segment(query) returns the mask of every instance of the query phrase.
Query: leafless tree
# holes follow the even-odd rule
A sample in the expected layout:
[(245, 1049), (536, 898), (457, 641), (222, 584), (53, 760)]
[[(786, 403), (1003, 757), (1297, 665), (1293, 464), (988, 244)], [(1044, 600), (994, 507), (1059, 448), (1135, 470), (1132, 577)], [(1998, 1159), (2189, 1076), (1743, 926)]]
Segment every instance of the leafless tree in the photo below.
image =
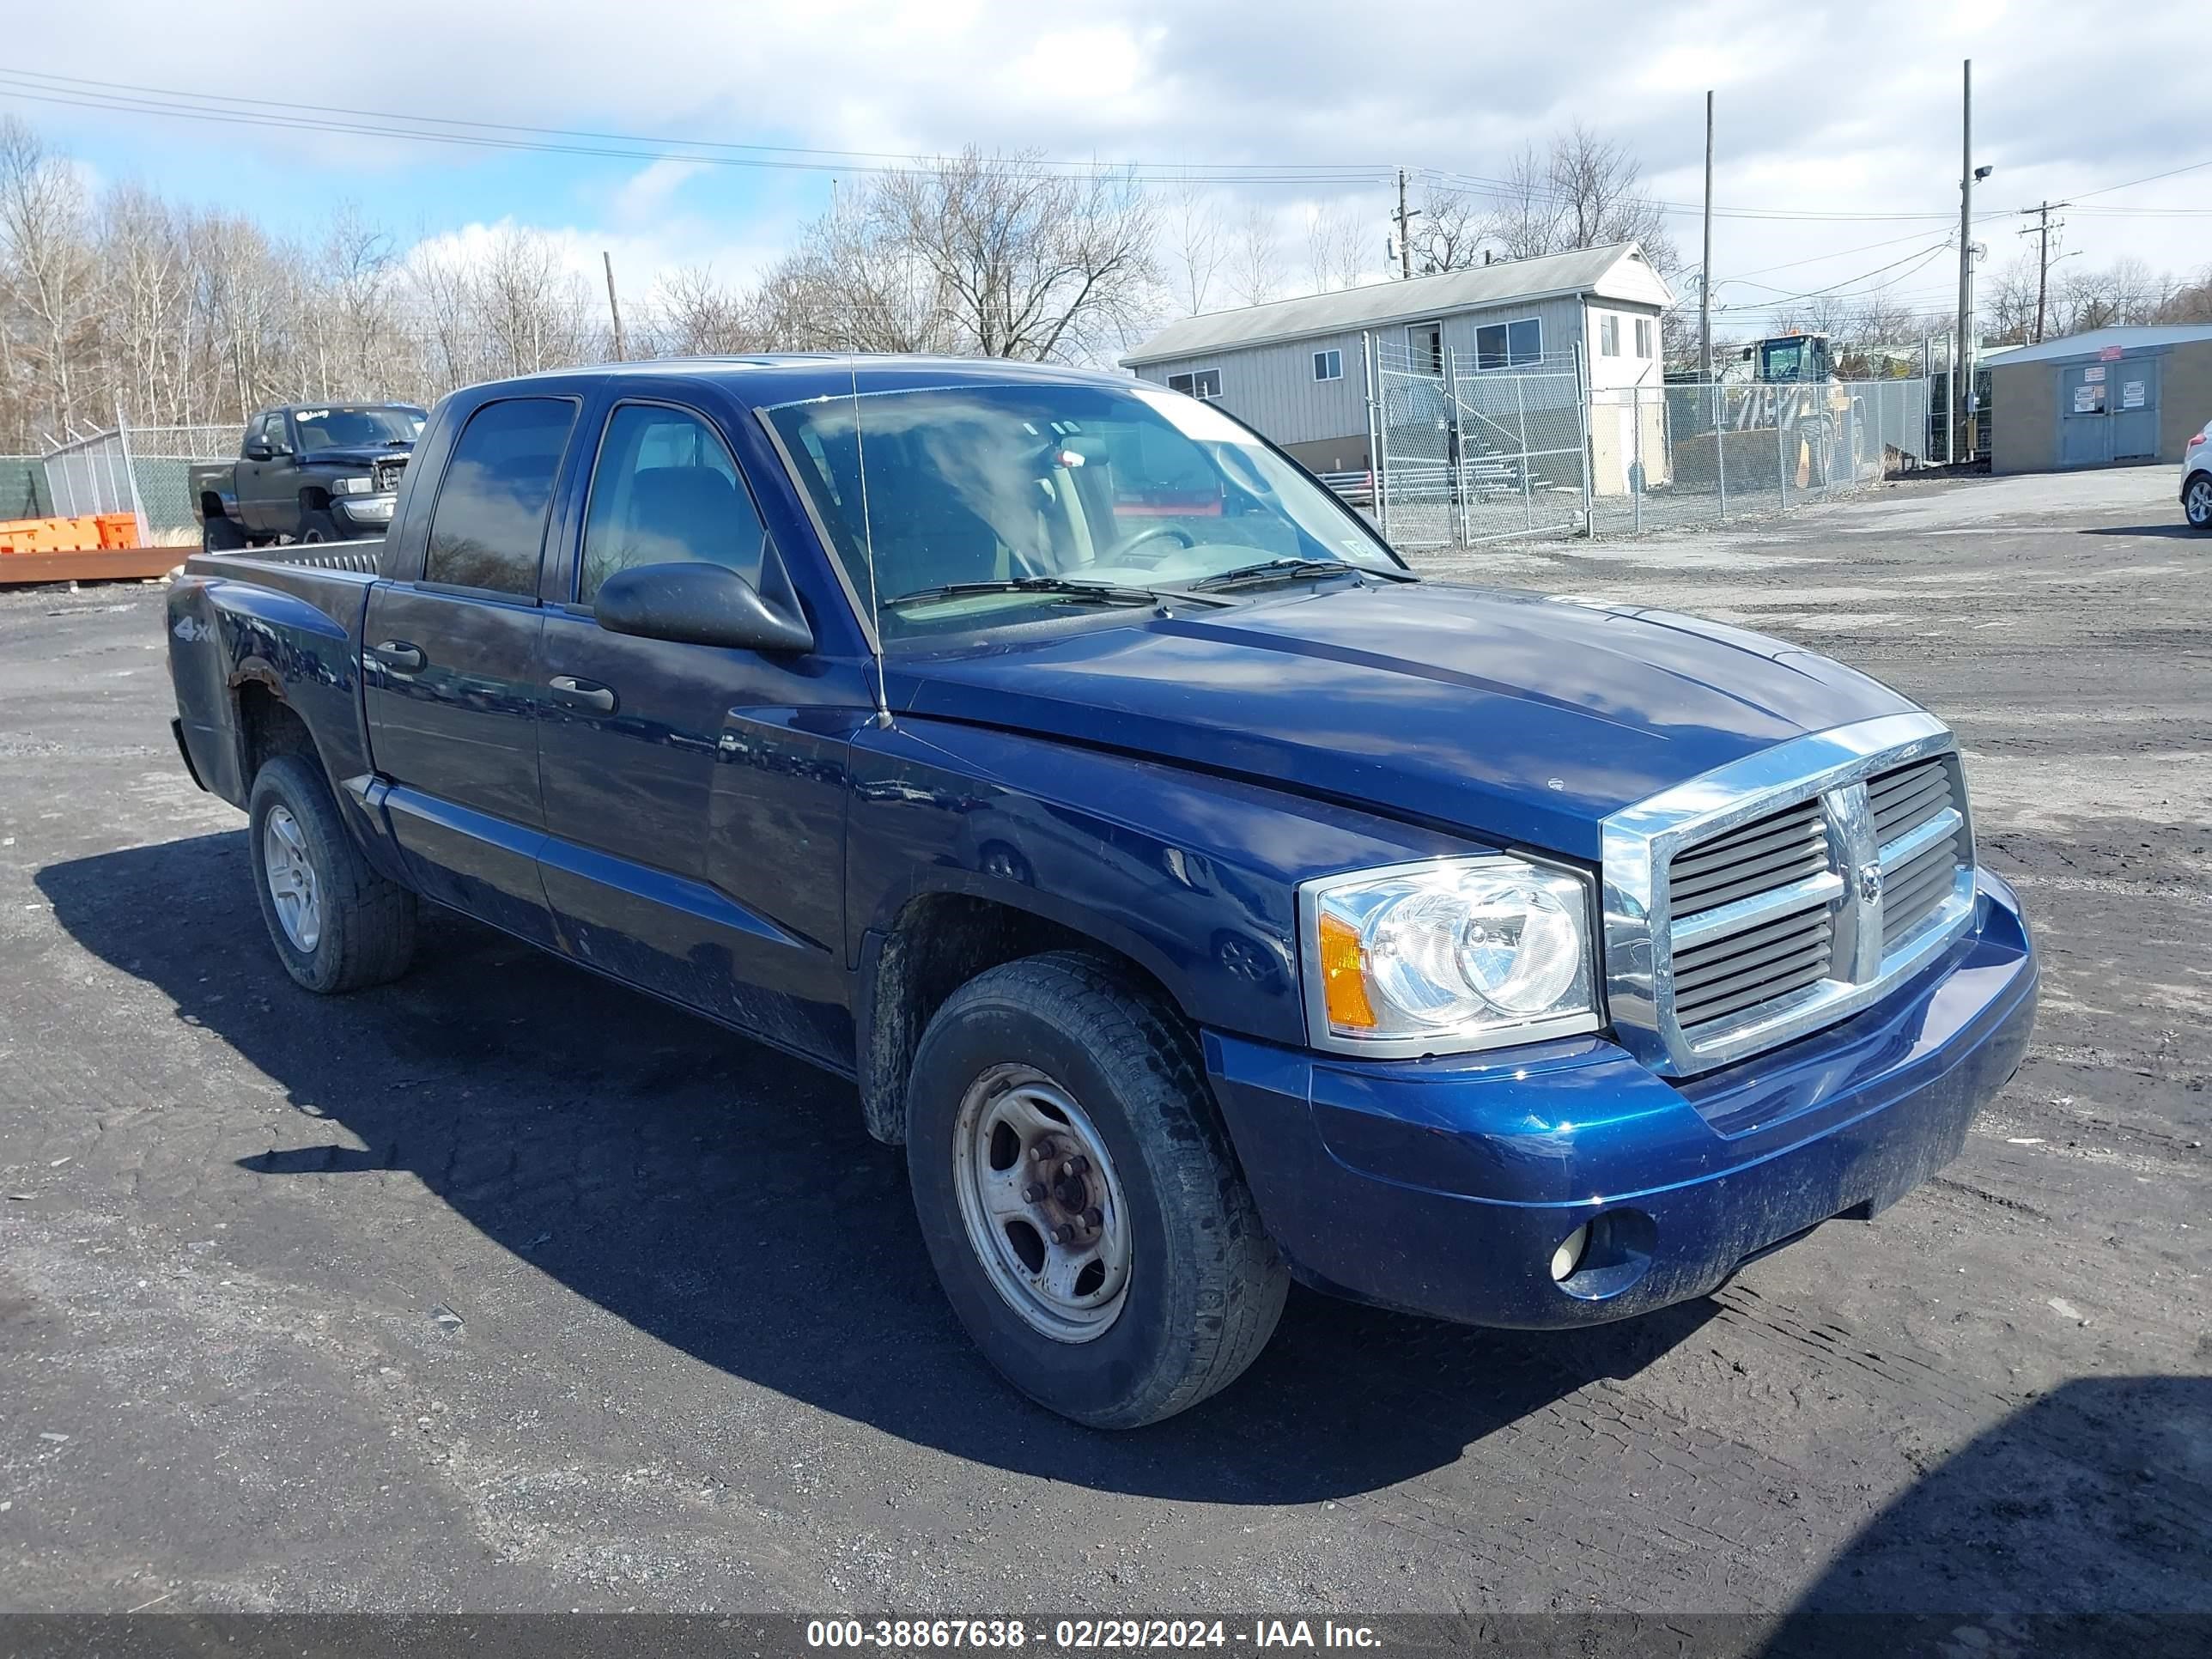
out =
[(88, 210), (79, 177), (65, 160), (50, 153), (33, 129), (14, 116), (0, 117), (0, 278), (15, 327), (10, 329), (13, 354), (38, 386), (33, 416), (54, 428), (64, 428), (80, 415), (83, 362), (94, 343), (100, 314), (100, 272), (93, 252)]
[(1173, 297), (1178, 309), (1188, 315), (1206, 311), (1218, 279), (1232, 251), (1224, 226), (1219, 198), (1187, 180), (1178, 186), (1168, 228), (1172, 241), (1169, 261)]
[(646, 307), (645, 344), (653, 355), (675, 356), (727, 355), (759, 351), (770, 346), (755, 307), (747, 297), (720, 283), (708, 265), (681, 268), (663, 278)]
[(1415, 227), (1409, 235), (1417, 273), (1434, 274), (1480, 264), (1491, 212), (1468, 191), (1441, 188), (1431, 190), (1416, 216)]
[(1366, 266), (1364, 230), (1355, 211), (1342, 203), (1330, 203), (1316, 207), (1308, 216), (1306, 242), (1308, 276), (1313, 290), (1322, 293), (1356, 285)]
[(958, 349), (978, 355), (1052, 361), (1081, 356), (1127, 332), (1141, 319), (1145, 293), (1158, 283), (1153, 208), (1133, 178), (1103, 168), (1073, 174), (1050, 170), (1036, 153), (987, 155), (972, 148), (933, 166), (878, 176), (871, 191), (867, 219), (900, 252), (920, 263), (933, 279)]
[(1247, 305), (1263, 303), (1276, 297), (1283, 284), (1281, 242), (1273, 217), (1256, 205), (1249, 208), (1237, 227), (1226, 258), (1226, 283), (1232, 297)]

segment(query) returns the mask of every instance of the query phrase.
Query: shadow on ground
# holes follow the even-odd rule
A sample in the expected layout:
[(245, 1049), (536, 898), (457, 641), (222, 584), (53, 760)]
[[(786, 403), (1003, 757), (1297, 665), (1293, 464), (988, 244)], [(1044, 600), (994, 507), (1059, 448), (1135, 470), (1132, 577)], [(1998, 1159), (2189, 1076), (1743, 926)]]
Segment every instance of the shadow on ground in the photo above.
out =
[(37, 881), (68, 933), (102, 960), (161, 989), (181, 1018), (213, 1032), (286, 1091), (295, 1109), (348, 1132), (282, 1149), (246, 1148), (237, 1167), (269, 1182), (340, 1180), (360, 1170), (406, 1170), (487, 1237), (646, 1334), (741, 1377), (909, 1440), (987, 1464), (1114, 1491), (1231, 1503), (1300, 1503), (1383, 1487), (1457, 1461), (1468, 1444), (1597, 1378), (1632, 1374), (1695, 1331), (1715, 1310), (1702, 1301), (1609, 1328), (1538, 1334), (1463, 1329), (1296, 1293), (1273, 1345), (1227, 1395), (1155, 1429), (1115, 1437), (1079, 1429), (1012, 1394), (975, 1355), (937, 1290), (909, 1207), (902, 1153), (868, 1139), (850, 1085), (455, 917), (429, 921), (416, 971), (397, 985), (342, 999), (319, 999), (295, 988), (274, 959), (250, 895), (245, 836), (233, 832), (104, 854), (45, 868)]
[(2141, 1376), (2071, 1381), (2023, 1407), (1928, 1471), (1860, 1532), (1800, 1599), (1765, 1650), (1769, 1656), (1944, 1653), (1954, 1656), (2205, 1653), (2212, 1650), (2212, 1574), (2206, 1571), (2212, 1528), (2212, 1381), (2200, 1376)]
[(2192, 539), (2205, 536), (2206, 532), (2196, 530), (2182, 520), (2148, 525), (2125, 526), (2084, 526), (2077, 533), (2096, 536)]

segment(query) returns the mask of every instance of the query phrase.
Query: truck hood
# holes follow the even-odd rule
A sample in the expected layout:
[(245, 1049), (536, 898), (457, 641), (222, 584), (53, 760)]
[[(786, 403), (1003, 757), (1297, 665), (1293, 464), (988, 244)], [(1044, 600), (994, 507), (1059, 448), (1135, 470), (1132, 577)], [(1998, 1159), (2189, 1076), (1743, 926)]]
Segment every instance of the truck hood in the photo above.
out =
[(411, 454), (411, 447), (338, 446), (304, 452), (298, 459), (302, 465), (370, 465), (380, 461), (398, 460), (405, 461)]
[(887, 684), (894, 709), (1092, 744), (1230, 774), (1454, 828), (1472, 836), (1595, 860), (1606, 815), (1741, 757), (1805, 733), (1917, 707), (1869, 678), (1781, 641), (1663, 611), (1595, 605), (1527, 593), (1422, 583), (1334, 589), (977, 651), (888, 659)]

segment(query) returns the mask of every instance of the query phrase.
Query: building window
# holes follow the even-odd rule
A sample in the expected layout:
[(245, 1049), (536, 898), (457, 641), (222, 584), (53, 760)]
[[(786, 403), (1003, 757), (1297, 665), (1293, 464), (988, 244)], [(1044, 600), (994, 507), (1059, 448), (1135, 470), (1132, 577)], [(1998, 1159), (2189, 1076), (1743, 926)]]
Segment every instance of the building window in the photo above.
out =
[(1220, 373), (1217, 368), (1180, 374), (1171, 374), (1168, 378), (1168, 389), (1205, 400), (1216, 400), (1221, 397)]
[(1540, 319), (1531, 318), (1504, 323), (1480, 325), (1476, 331), (1478, 368), (1487, 370), (1537, 363), (1543, 358)]
[(1649, 359), (1653, 356), (1652, 344), (1652, 324), (1650, 319), (1638, 317), (1634, 322), (1635, 356), (1642, 359)]
[(1620, 317), (1607, 313), (1601, 319), (1601, 356), (1616, 357), (1620, 355)]
[(1315, 352), (1313, 356), (1313, 375), (1316, 381), (1340, 380), (1343, 373), (1341, 350), (1335, 348)]

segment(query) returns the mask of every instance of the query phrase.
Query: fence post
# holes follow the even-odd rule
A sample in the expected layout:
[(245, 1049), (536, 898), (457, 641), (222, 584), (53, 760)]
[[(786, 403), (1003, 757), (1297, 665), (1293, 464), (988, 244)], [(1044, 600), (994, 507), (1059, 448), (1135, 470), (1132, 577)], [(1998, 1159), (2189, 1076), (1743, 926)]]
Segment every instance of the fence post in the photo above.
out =
[(130, 446), (128, 427), (118, 400), (116, 409), (118, 441), (120, 447), (125, 477), (129, 486), (128, 497), (136, 524), (137, 544), (143, 548), (150, 544), (149, 526), (137, 482), (133, 457)]
[(1362, 331), (1363, 376), (1368, 426), (1367, 463), (1370, 496), (1370, 510), (1376, 514), (1379, 529), (1381, 515), (1380, 445), (1376, 392), (1376, 370), (1370, 332)]
[(1643, 530), (1644, 468), (1642, 438), (1642, 385), (1631, 386), (1632, 398), (1631, 407), (1632, 425), (1632, 452), (1629, 475), (1633, 533), (1640, 535)]
[(1724, 399), (1720, 383), (1708, 382), (1713, 409), (1712, 426), (1716, 448), (1716, 472), (1718, 496), (1718, 517), (1723, 523), (1726, 522), (1728, 506), (1725, 457)]
[(1593, 474), (1594, 460), (1592, 403), (1593, 390), (1587, 370), (1586, 343), (1577, 340), (1575, 346), (1583, 522), (1583, 532), (1585, 538), (1595, 538)]
[(1453, 531), (1455, 544), (1466, 546), (1468, 536), (1468, 503), (1466, 499), (1465, 433), (1456, 386), (1455, 351), (1449, 347), (1440, 347), (1445, 402), (1448, 413), (1445, 435), (1447, 473), (1453, 507)]
[(1519, 452), (1518, 461), (1524, 505), (1524, 528), (1532, 532), (1534, 527), (1530, 459), (1526, 419), (1525, 376), (1516, 374), (1513, 378), (1516, 393), (1516, 416)]
[(1386, 542), (1389, 539), (1389, 502), (1388, 446), (1389, 418), (1388, 372), (1378, 355), (1376, 368), (1378, 397), (1377, 416), (1377, 439), (1375, 454), (1375, 492), (1379, 528)]
[(1778, 436), (1778, 486), (1779, 493), (1779, 509), (1786, 512), (1789, 505), (1789, 461), (1787, 439), (1788, 429), (1784, 422), (1784, 404), (1778, 389), (1773, 403), (1775, 426)]

